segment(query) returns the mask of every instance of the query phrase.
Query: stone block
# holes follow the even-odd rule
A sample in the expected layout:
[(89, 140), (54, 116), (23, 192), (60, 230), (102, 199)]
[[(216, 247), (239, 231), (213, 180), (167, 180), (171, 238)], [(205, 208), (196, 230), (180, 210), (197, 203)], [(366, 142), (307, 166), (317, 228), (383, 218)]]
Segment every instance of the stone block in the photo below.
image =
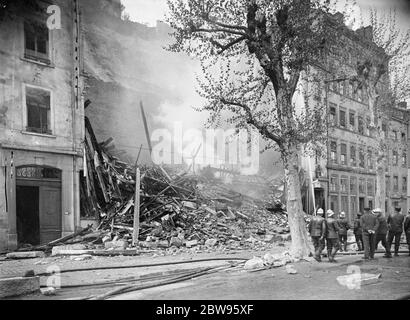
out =
[(10, 278), (0, 279), (0, 299), (3, 298), (13, 297), (35, 293), (40, 291), (40, 277), (36, 276), (37, 277), (22, 277)]

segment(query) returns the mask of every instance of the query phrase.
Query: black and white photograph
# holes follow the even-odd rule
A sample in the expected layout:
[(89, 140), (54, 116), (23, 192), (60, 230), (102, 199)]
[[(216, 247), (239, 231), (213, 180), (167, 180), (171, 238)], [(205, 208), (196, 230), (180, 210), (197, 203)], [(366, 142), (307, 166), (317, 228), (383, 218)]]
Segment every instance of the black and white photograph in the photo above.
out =
[[(262, 307), (272, 312), (271, 307), (257, 303), (290, 300), (410, 300), (410, 0), (0, 0), (0, 301), (47, 301), (132, 300), (136, 311), (144, 308), (152, 318), (262, 317)], [(118, 307), (115, 318), (124, 317), (130, 310)]]

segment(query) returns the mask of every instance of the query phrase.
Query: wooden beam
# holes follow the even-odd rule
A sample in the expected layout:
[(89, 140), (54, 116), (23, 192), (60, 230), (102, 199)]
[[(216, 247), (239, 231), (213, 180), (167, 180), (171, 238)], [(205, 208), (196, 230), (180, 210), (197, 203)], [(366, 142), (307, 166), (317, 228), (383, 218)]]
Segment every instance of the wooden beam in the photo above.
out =
[(134, 211), (133, 232), (133, 246), (136, 246), (138, 243), (139, 232), (140, 218), (140, 170), (136, 165), (136, 181), (135, 192), (134, 207)]

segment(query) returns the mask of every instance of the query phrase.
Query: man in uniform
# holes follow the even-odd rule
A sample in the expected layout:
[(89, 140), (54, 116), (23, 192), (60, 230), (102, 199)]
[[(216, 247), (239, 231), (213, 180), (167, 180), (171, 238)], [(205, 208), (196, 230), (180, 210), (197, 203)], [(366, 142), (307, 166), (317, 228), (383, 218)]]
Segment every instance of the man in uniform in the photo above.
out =
[(409, 257), (410, 255), (410, 208), (404, 222), (404, 231), (406, 235), (406, 239), (409, 251)]
[(321, 253), (323, 250), (325, 246), (326, 224), (324, 217), (323, 219), (324, 212), (322, 208), (318, 208), (316, 216), (312, 217), (312, 220), (311, 220), (308, 228), (310, 236), (311, 236), (315, 251), (314, 259), (319, 262), (321, 261)]
[(377, 250), (379, 242), (381, 242), (383, 247), (384, 247), (386, 252), (384, 256), (384, 257), (389, 258), (391, 258), (390, 248), (387, 244), (386, 238), (387, 238), (388, 227), (386, 219), (382, 214), (381, 209), (378, 208), (374, 210), (373, 211), (379, 222), (379, 226), (377, 230), (376, 229), (375, 246), (375, 250)]
[(387, 222), (389, 228), (387, 240), (387, 246), (388, 244), (390, 250), (394, 239), (395, 246), (394, 247), (394, 256), (398, 256), (399, 246), (400, 248), (400, 239), (403, 232), (403, 228), (404, 216), (401, 212), (401, 208), (396, 206), (395, 211), (396, 211), (393, 215), (389, 215)]
[(338, 234), (339, 230), (339, 226), (336, 219), (333, 218), (334, 214), (335, 213), (331, 210), (327, 210), (326, 228), (327, 234), (326, 239), (327, 237), (327, 251), (329, 262), (337, 262), (334, 258), (339, 248), (339, 240), (338, 242), (339, 236)]
[(374, 259), (374, 253), (375, 237), (376, 231), (379, 226), (378, 218), (370, 212), (370, 208), (366, 207), (364, 215), (360, 218), (360, 222), (362, 229), (362, 233), (364, 248), (364, 260)]
[(360, 223), (360, 219), (362, 215), (363, 214), (359, 211), (355, 220), (354, 221), (354, 229), (353, 229), (355, 237), (356, 243), (357, 243), (358, 251), (362, 251), (363, 249), (363, 243), (362, 232), (362, 228)]
[(345, 212), (341, 212), (338, 220), (337, 221), (339, 225), (339, 235), (340, 251), (347, 251), (347, 232), (350, 228), (349, 224), (346, 218)]

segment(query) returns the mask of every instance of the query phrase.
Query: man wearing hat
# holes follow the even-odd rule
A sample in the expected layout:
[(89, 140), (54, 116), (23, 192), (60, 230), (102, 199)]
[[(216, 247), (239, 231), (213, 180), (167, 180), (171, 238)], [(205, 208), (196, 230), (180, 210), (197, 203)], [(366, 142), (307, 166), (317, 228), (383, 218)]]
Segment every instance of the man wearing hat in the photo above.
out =
[(339, 227), (339, 235), (340, 251), (347, 251), (347, 232), (350, 228), (349, 224), (346, 218), (345, 212), (342, 211), (340, 214), (339, 218), (337, 220)]
[(377, 230), (376, 229), (375, 246), (375, 250), (377, 250), (379, 242), (381, 242), (383, 247), (384, 247), (386, 252), (384, 256), (384, 257), (389, 258), (391, 258), (390, 248), (387, 244), (386, 238), (387, 238), (388, 227), (386, 219), (382, 214), (381, 209), (378, 208), (374, 210), (373, 211), (379, 222), (379, 226)]
[(353, 231), (355, 236), (356, 244), (357, 242), (358, 251), (362, 251), (363, 249), (362, 226), (361, 228), (360, 219), (362, 215), (363, 214), (359, 211), (357, 214), (357, 216), (354, 221), (354, 226)]
[(326, 224), (324, 217), (323, 219), (324, 212), (322, 208), (318, 208), (316, 216), (312, 217), (308, 227), (309, 233), (312, 239), (313, 245), (314, 245), (315, 253), (314, 257), (316, 261), (320, 262), (321, 260), (321, 253), (323, 250), (325, 246)]
[(379, 222), (375, 215), (370, 212), (370, 208), (367, 207), (363, 209), (366, 211), (360, 219), (360, 223), (362, 227), (362, 233), (364, 248), (364, 260), (374, 259), (375, 243), (375, 239), (376, 231), (379, 226)]
[(406, 239), (409, 251), (409, 257), (410, 255), (410, 208), (404, 222), (404, 231), (406, 235)]
[(337, 262), (334, 258), (339, 248), (338, 237), (339, 239), (338, 231), (339, 233), (339, 226), (336, 219), (334, 219), (334, 213), (330, 208), (327, 212), (326, 226), (327, 234), (326, 239), (327, 237), (327, 251), (329, 262)]
[(389, 216), (387, 220), (388, 228), (389, 228), (387, 240), (387, 244), (390, 250), (394, 239), (395, 246), (394, 247), (394, 256), (398, 256), (398, 253), (400, 245), (400, 239), (403, 232), (403, 228), (404, 216), (401, 212), (401, 208), (400, 207), (396, 207), (395, 209), (395, 213), (393, 215), (389, 215)]

